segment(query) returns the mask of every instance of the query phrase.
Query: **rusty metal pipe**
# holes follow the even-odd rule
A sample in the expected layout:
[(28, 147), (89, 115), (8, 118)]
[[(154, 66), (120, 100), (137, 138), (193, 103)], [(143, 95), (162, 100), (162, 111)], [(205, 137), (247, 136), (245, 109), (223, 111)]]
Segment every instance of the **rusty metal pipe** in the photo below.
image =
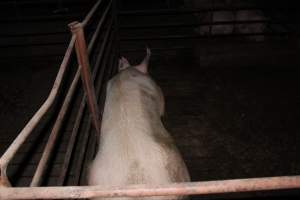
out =
[(67, 49), (59, 70), (50, 93), (47, 99), (22, 130), (5, 152), (0, 159), (0, 168), (1, 174), (0, 181), (10, 185), (9, 182), (6, 172), (8, 164), (14, 156), (17, 151), (27, 138), (47, 111), (48, 111), (50, 107), (53, 103), (57, 95), (59, 87), (60, 87), (67, 65), (68, 65), (73, 48), (75, 41), (75, 36), (72, 36), (71, 40)]
[[(39, 163), (30, 186), (32, 187), (40, 185), (41, 181), (42, 181), (43, 175), (53, 148), (64, 118), (68, 108), (78, 82), (80, 74), (80, 69), (78, 69), (75, 76), (73, 80), (70, 88), (68, 91), (62, 107), (60, 111), (57, 119), (55, 123), (45, 148), (41, 159)], [(80, 121), (81, 121), (82, 113), (85, 107), (85, 103), (86, 97), (85, 99), (85, 95), (82, 100), (81, 105), (78, 112), (79, 112), (78, 118), (76, 118), (76, 122), (74, 126), (74, 131), (72, 131), (72, 137), (71, 135), (70, 145), (74, 145)], [(63, 183), (67, 168), (71, 155), (71, 149), (66, 152), (66, 161), (59, 179), (59, 185), (62, 185)], [(88, 46), (88, 52), (90, 52), (95, 42), (95, 38), (97, 37), (100, 28), (103, 22), (99, 22), (97, 28), (92, 37), (93, 38), (90, 42)], [(93, 81), (95, 78), (95, 73), (98, 71), (96, 67), (93, 72)]]
[(86, 94), (87, 99), (88, 107), (90, 111), (93, 123), (94, 126), (98, 134), (99, 135), (100, 135), (99, 114), (99, 109), (97, 104), (94, 86), (91, 75), (90, 66), (88, 58), (88, 53), (87, 51), (83, 28), (82, 24), (76, 21), (69, 24), (72, 34), (76, 36), (75, 46), (77, 57), (78, 62), (81, 67), (81, 76), (83, 83), (84, 90)]
[[(85, 94), (84, 94), (81, 100), (81, 102), (77, 113), (75, 122), (72, 131), (70, 141), (69, 140), (67, 151), (64, 160), (61, 173), (57, 182), (58, 185), (63, 185), (67, 171), (70, 161), (75, 142), (75, 140), (77, 136), (79, 128), (85, 108), (86, 104), (86, 98)], [(111, 1), (105, 10), (100, 20), (94, 33), (93, 34), (88, 46), (88, 53), (90, 53), (94, 45), (96, 40), (99, 35), (99, 31), (107, 15), (111, 3)], [(92, 79), (94, 83), (95, 79), (95, 78), (99, 68), (99, 65), (95, 65), (95, 66), (92, 73)], [(102, 55), (101, 54), (96, 57), (102, 57)]]
[[(76, 161), (74, 179), (74, 183), (77, 184), (80, 177), (80, 174), (82, 170), (82, 162), (86, 153), (88, 142), (91, 136), (90, 132), (91, 126), (91, 118), (88, 118), (84, 131), (83, 130), (84, 136), (81, 141), (82, 149), (79, 153), (78, 153)], [(81, 102), (79, 110), (83, 109), (83, 111), (77, 116), (75, 124), (79, 125), (84, 109), (86, 105), (86, 96), (84, 95)], [(68, 163), (70, 158), (65, 158), (69, 160), (66, 160), (66, 165), (64, 165), (63, 170), (60, 176), (58, 184), (62, 185), (65, 178), (65, 173), (66, 175)], [(93, 81), (94, 80), (96, 76), (94, 76), (97, 72), (99, 67), (99, 65), (95, 65), (93, 73)], [(98, 99), (99, 91), (99, 84), (97, 84), (96, 89), (96, 99)], [(72, 131), (72, 138), (73, 136), (74, 138), (73, 133), (74, 135), (78, 131), (76, 126), (75, 125)], [(100, 77), (103, 73), (103, 69), (106, 67), (102, 67), (100, 73)], [(100, 78), (99, 83), (103, 82), (101, 80)], [(97, 56), (100, 57), (101, 53)], [(68, 155), (71, 156), (71, 155), (72, 154)], [(91, 139), (94, 140), (96, 139)]]
[[(79, 67), (68, 91), (65, 99), (64, 100), (63, 104), (59, 113), (56, 121), (52, 130), (40, 161), (36, 170), (34, 176), (30, 185), (31, 187), (38, 186), (39, 186), (43, 178), (44, 173), (55, 143), (60, 129), (66, 113), (70, 105), (70, 102), (77, 86), (80, 75), (80, 67)], [(92, 37), (93, 38), (90, 42), (88, 47), (88, 51), (92, 51), (91, 50), (95, 42), (95, 38), (96, 38), (99, 32), (100, 26), (101, 26), (103, 22), (101, 22), (100, 24), (99, 22), (97, 29), (94, 33)], [(60, 184), (62, 184), (62, 179), (65, 179), (62, 177), (66, 172), (66, 168), (63, 168), (61, 177), (60, 178)], [(75, 143), (75, 137), (73, 133), (72, 135), (74, 139), (71, 140), (71, 144)], [(83, 106), (80, 106), (79, 112), (83, 112), (84, 108)], [(85, 104), (85, 99), (87, 98), (83, 98), (82, 103), (84, 106)], [(78, 124), (76, 127), (74, 125), (75, 131), (78, 129)], [(68, 152), (68, 161), (70, 158), (70, 152)], [(79, 115), (79, 119), (78, 120), (80, 121), (82, 116)], [(93, 81), (95, 77), (96, 76), (93, 76)]]
[(101, 197), (136, 197), (159, 196), (170, 196), (193, 195), (214, 194), (259, 191), (285, 189), (293, 189), (300, 188), (300, 176), (285, 176), (281, 177), (256, 178), (244, 179), (223, 180), (215, 181), (198, 182), (180, 183), (174, 183), (166, 185), (158, 185), (154, 186), (146, 185), (134, 185), (123, 187), (119, 187), (89, 186), (79, 186), (57, 187), (44, 187), (22, 188), (0, 188), (0, 199), (12, 200), (13, 199), (79, 199)]
[[(99, 144), (99, 136), (92, 133), (91, 132), (89, 141), (90, 140), (88, 144), (86, 142), (87, 147), (86, 148), (87, 152), (84, 153), (86, 154), (79, 153), (78, 158), (78, 165), (76, 165), (75, 176), (75, 185), (78, 181), (80, 177), (79, 185), (84, 185), (88, 167), (88, 165), (93, 158), (95, 149), (96, 149), (96, 145)], [(99, 74), (95, 83), (95, 88), (97, 96), (97, 101), (99, 105), (100, 111), (100, 116), (99, 118), (101, 122), (102, 120), (102, 115), (104, 104), (104, 100), (106, 92), (104, 85), (107, 79), (110, 78), (110, 74), (107, 72), (111, 70), (110, 69), (108, 65), (109, 60), (109, 56), (111, 53), (112, 47), (112, 43), (110, 42), (111, 43), (107, 44), (106, 50), (103, 61), (101, 63), (101, 68)], [(87, 124), (87, 126), (91, 127), (90, 119)], [(111, 34), (110, 39), (114, 38), (114, 34)], [(108, 76), (108, 78), (104, 78), (104, 75)], [(89, 130), (88, 128), (86, 131), (87, 135)], [(96, 68), (100, 65), (95, 65)], [(102, 45), (105, 46), (104, 42)]]

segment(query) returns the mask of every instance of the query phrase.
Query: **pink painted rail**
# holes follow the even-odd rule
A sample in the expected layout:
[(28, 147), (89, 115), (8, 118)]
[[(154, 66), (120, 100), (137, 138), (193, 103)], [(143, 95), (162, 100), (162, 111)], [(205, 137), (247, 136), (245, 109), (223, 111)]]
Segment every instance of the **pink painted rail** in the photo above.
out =
[(195, 195), (206, 194), (214, 194), (240, 192), (246, 192), (267, 190), (290, 189), (300, 188), (300, 176), (286, 176), (284, 177), (252, 178), (248, 179), (225, 180), (201, 182), (178, 183), (174, 183), (167, 185), (158, 185), (154, 186), (144, 185), (135, 185), (123, 187), (108, 188), (101, 186), (76, 186), (54, 187), (43, 187), (21, 188), (0, 188), (0, 199), (12, 200), (21, 199), (81, 199), (99, 197), (136, 197), (159, 196)]

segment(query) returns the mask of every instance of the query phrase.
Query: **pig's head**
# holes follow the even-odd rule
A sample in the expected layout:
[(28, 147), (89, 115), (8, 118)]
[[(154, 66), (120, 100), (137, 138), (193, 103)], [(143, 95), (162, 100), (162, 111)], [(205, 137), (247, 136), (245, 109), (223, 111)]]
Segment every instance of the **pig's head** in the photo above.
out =
[(149, 75), (148, 73), (149, 59), (150, 61), (151, 52), (149, 48), (147, 48), (146, 51), (146, 55), (142, 62), (138, 65), (131, 65), (128, 60), (124, 57), (119, 58), (118, 72), (119, 71), (118, 75), (124, 80), (123, 84), (127, 84), (127, 83), (136, 85), (137, 86), (144, 96), (154, 100), (157, 102), (158, 107), (160, 116), (162, 116), (164, 113), (165, 106), (164, 97), (161, 89)]
[(146, 48), (146, 51), (147, 53), (145, 57), (142, 62), (138, 65), (134, 66), (130, 65), (129, 61), (124, 57), (121, 57), (119, 60), (118, 70), (119, 72), (130, 67), (133, 67), (143, 73), (146, 74), (148, 73), (148, 67), (151, 54), (151, 52), (149, 48)]

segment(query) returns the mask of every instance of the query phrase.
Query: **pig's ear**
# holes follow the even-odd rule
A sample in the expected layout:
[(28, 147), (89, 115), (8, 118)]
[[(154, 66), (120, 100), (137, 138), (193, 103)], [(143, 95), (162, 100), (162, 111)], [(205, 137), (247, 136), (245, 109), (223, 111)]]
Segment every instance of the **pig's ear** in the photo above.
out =
[(124, 70), (125, 69), (129, 67), (130, 65), (130, 64), (126, 58), (125, 57), (121, 57), (119, 60), (118, 71)]
[(146, 55), (142, 62), (139, 65), (135, 66), (136, 69), (141, 72), (145, 74), (149, 73), (148, 72), (148, 68), (149, 62), (151, 55), (151, 51), (147, 46), (146, 51)]

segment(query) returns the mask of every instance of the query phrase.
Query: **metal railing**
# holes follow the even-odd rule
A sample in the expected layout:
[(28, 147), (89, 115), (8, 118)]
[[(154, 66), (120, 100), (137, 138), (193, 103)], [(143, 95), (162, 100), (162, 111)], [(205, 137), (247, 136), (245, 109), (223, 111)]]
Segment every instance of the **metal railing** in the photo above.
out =
[(300, 176), (294, 176), (292, 177), (281, 177), (259, 178), (215, 181), (180, 183), (174, 183), (166, 185), (146, 186), (148, 185), (135, 185), (124, 187), (115, 187), (109, 188), (101, 186), (78, 186), (56, 187), (44, 187), (22, 188), (0, 188), (0, 198), (8, 200), (13, 199), (80, 199), (100, 197), (136, 197), (159, 196), (189, 195), (204, 194), (220, 194), (238, 192), (246, 192), (268, 190), (288, 189), (299, 188), (300, 184)]
[[(88, 62), (88, 53), (93, 49), (96, 39), (99, 39), (99, 34), (100, 30), (103, 26), (104, 22), (108, 17), (109, 9), (112, 14), (112, 0), (107, 5), (104, 12), (101, 17), (93, 34), (87, 49), (86, 50), (84, 35), (80, 35), (73, 33), (71, 40), (67, 49), (51, 91), (47, 99), (26, 125), (13, 142), (4, 153), (0, 159), (0, 167), (1, 173), (0, 180), (0, 184), (6, 186), (11, 186), (9, 179), (7, 176), (7, 166), (13, 158), (18, 150), (39, 123), (44, 115), (48, 112), (58, 95), (59, 88), (61, 87), (66, 70), (70, 61), (75, 44), (76, 47), (76, 51), (83, 50), (87, 52), (77, 52), (77, 56), (79, 59), (82, 54), (86, 62)], [(70, 106), (70, 103), (75, 92), (76, 87), (78, 84), (81, 72), (85, 72), (90, 69), (85, 65), (89, 63), (82, 63), (80, 58), (78, 69), (69, 88), (51, 132), (51, 133), (38, 166), (30, 186), (36, 186), (40, 185), (44, 173), (55, 143), (63, 121)], [(85, 88), (91, 88), (87, 94), (88, 98), (94, 90), (92, 83), (91, 78), (95, 79), (97, 71), (99, 67), (99, 62), (102, 58), (104, 53), (103, 49), (97, 57), (98, 62), (96, 64), (94, 68), (93, 75), (91, 76), (90, 72), (82, 78), (84, 82), (88, 77), (89, 85)], [(99, 0), (92, 8), (85, 18), (82, 23), (78, 23), (83, 34), (83, 28), (89, 23), (102, 2), (102, 0)], [(97, 109), (97, 105), (94, 99), (87, 98), (89, 107), (93, 104), (93, 109)], [(84, 109), (85, 101), (86, 97), (83, 97), (82, 104), (77, 114), (81, 116)], [(94, 120), (94, 125), (98, 134), (100, 134), (99, 121)], [(78, 131), (77, 124), (73, 125), (75, 130), (72, 135), (75, 137)], [(93, 113), (93, 119), (98, 116), (99, 119), (99, 112)], [(102, 50), (107, 42), (108, 41), (103, 41)], [(111, 30), (114, 27), (110, 26)], [(107, 66), (102, 66), (103, 68)]]
[[(95, 128), (97, 137), (100, 133), (101, 110), (98, 106), (98, 100), (102, 98), (104, 94), (100, 92), (104, 82), (115, 72), (118, 53), (116, 46), (118, 42), (116, 39), (117, 31), (117, 20), (115, 0), (110, 0), (100, 18), (93, 34), (87, 47), (83, 29), (89, 24), (102, 2), (98, 0), (86, 17), (82, 22), (74, 22), (69, 25), (73, 34), (70, 42), (62, 62), (52, 89), (47, 99), (41, 107), (35, 114), (2, 156), (0, 160), (1, 177), (0, 178), (0, 199), (61, 199), (65, 198), (72, 199), (78, 199), (98, 197), (136, 197), (157, 196), (209, 194), (258, 191), (267, 190), (292, 189), (300, 188), (300, 176), (290, 176), (244, 179), (224, 180), (200, 182), (174, 183), (166, 185), (132, 185), (132, 186), (108, 188), (101, 186), (62, 186), (66, 176), (75, 142), (75, 139), (79, 131), (79, 125), (82, 120), (86, 102), (92, 117), (88, 121), (85, 132), (90, 132), (91, 125), (92, 121)], [(18, 150), (47, 112), (58, 95), (58, 91), (63, 82), (63, 78), (75, 45), (78, 63), (78, 68), (65, 97), (36, 171), (29, 187), (12, 187), (6, 172), (8, 165)], [(70, 106), (70, 102), (74, 95), (81, 74), (85, 95), (82, 96), (71, 134), (59, 179), (56, 187), (38, 187), (41, 183), (43, 179), (48, 161), (57, 140), (59, 130), (61, 129), (62, 123)], [(92, 51), (95, 43), (103, 26), (105, 20), (107, 19), (111, 10), (111, 19), (106, 27), (106, 31), (102, 38), (102, 43), (93, 68), (91, 73), (89, 58), (88, 54)], [(87, 146), (88, 134), (86, 134), (84, 138), (83, 146)], [(83, 160), (82, 152), (78, 157), (80, 165)]]

